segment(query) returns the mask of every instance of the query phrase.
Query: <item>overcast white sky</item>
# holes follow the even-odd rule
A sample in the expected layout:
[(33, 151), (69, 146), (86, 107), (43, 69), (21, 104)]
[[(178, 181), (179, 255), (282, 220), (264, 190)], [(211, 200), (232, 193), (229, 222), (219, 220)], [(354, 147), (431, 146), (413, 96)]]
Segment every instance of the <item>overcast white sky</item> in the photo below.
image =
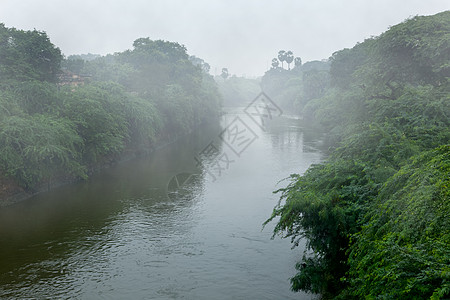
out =
[(117, 52), (132, 48), (132, 42), (140, 36), (179, 42), (187, 47), (190, 55), (195, 55), (204, 59), (212, 65), (211, 73), (220, 73), (221, 67), (227, 67), (232, 74), (252, 76), (262, 75), (270, 65), (271, 59), (277, 55), (278, 49), (292, 50), (295, 56), (300, 56), (303, 62), (328, 58), (334, 51), (349, 47), (371, 36), (378, 35), (387, 29), (411, 16), (418, 15), (429, 15), (450, 9), (450, 1), (445, 0), (298, 0), (93, 0), (0, 0), (0, 23), (20, 29), (36, 29), (46, 31), (53, 43), (60, 48), (65, 55), (88, 53), (104, 54)]

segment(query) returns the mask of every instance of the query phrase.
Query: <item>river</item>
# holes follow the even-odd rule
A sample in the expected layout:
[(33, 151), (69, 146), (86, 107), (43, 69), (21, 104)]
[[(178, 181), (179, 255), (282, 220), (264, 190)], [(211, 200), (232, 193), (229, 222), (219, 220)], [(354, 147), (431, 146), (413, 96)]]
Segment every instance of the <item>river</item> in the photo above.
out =
[(282, 117), (261, 128), (238, 107), (222, 116), (221, 124), (205, 126), (197, 131), (155, 151), (149, 156), (122, 163), (98, 173), (86, 181), (73, 184), (40, 194), (28, 200), (0, 210), (0, 299), (7, 299), (273, 299), (312, 299), (311, 295), (291, 292), (289, 280), (295, 273), (294, 264), (302, 257), (302, 245), (292, 251), (289, 239), (271, 238), (274, 223), (263, 229), (262, 224), (269, 216), (279, 197), (271, 192), (287, 184), (279, 181), (293, 173), (303, 172), (312, 164), (322, 160), (318, 136), (302, 127), (299, 120)]

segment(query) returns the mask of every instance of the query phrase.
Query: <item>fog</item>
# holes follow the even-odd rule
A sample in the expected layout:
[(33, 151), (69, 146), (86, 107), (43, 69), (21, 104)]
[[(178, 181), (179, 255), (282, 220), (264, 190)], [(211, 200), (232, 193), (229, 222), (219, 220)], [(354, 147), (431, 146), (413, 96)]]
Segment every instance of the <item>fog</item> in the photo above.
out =
[(140, 37), (147, 37), (179, 42), (187, 47), (189, 54), (199, 56), (212, 65), (211, 74), (219, 74), (222, 67), (227, 67), (232, 75), (261, 76), (270, 66), (270, 62), (280, 49), (291, 50), (304, 61), (327, 59), (336, 50), (352, 46), (356, 43), (387, 30), (390, 25), (398, 23), (411, 16), (433, 14), (450, 8), (446, 0), (414, 1), (398, 0), (366, 1), (354, 0), (338, 1), (252, 0), (242, 1), (232, 0), (194, 1), (170, 0), (145, 1), (141, 0), (117, 0), (111, 1), (89, 0), (70, 1), (48, 0), (1, 0), (0, 9), (0, 21), (7, 26), (26, 30), (35, 28), (47, 32), (53, 43), (59, 47), (65, 55), (89, 53), (108, 54), (131, 48), (134, 40)]
[(0, 0), (0, 299), (302, 299), (449, 299), (448, 277), (450, 262), (450, 194), (450, 100), (450, 1), (302, 0), (191, 0), (109, 0)]

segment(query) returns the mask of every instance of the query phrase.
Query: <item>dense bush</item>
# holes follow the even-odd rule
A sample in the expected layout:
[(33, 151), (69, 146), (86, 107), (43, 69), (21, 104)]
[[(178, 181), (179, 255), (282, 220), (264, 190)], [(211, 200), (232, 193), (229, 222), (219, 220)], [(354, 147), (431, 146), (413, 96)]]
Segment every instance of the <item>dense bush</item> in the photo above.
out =
[(85, 178), (95, 168), (119, 160), (123, 154), (149, 152), (157, 143), (166, 142), (190, 131), (203, 122), (216, 119), (219, 113), (220, 99), (213, 77), (191, 62), (184, 46), (166, 41), (153, 41), (147, 38), (142, 38), (135, 41), (133, 50), (103, 57), (88, 55), (64, 59), (59, 49), (54, 46), (44, 32), (15, 30), (0, 24), (0, 175), (12, 178), (25, 189), (32, 191), (53, 180), (64, 180), (68, 178)]
[(330, 156), (323, 164), (313, 166), (302, 176), (294, 175), (286, 188), (279, 190), (281, 198), (269, 221), (277, 219), (275, 232), (291, 238), (297, 245), (300, 238), (307, 238), (307, 249), (302, 261), (297, 264), (298, 274), (292, 278), (292, 288), (321, 294), (323, 298), (362, 299), (444, 299), (450, 297), (450, 228), (449, 224), (450, 206), (449, 188), (450, 170), (450, 87), (449, 83), (450, 39), (450, 11), (428, 17), (415, 17), (391, 28), (380, 36), (365, 41), (352, 48), (336, 52), (331, 58), (330, 85), (324, 96), (309, 101), (304, 108), (328, 132), (332, 147)]

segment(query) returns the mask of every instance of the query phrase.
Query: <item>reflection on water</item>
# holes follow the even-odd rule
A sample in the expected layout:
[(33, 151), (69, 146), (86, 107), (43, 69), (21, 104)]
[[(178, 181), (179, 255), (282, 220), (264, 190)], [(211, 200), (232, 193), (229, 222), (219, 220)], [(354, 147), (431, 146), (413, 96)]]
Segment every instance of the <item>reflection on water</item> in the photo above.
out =
[(54, 191), (39, 195), (28, 201), (0, 210), (0, 298), (38, 298), (125, 299), (232, 299), (310, 299), (309, 295), (290, 293), (288, 278), (294, 274), (294, 264), (301, 254), (301, 249), (291, 251), (289, 240), (271, 239), (271, 227), (261, 231), (261, 225), (269, 215), (277, 200), (277, 195), (272, 194), (277, 182), (295, 172), (303, 172), (310, 164), (320, 161), (321, 156), (317, 149), (317, 137), (310, 133), (308, 138), (296, 120), (280, 120), (269, 125), (264, 131), (257, 127), (251, 127), (259, 137), (217, 178), (213, 179), (206, 168), (214, 158), (213, 153), (202, 155), (202, 165), (195, 159), (212, 140), (219, 141), (218, 151), (226, 151), (226, 147), (217, 138), (230, 121), (238, 115), (251, 126), (249, 120), (239, 110), (223, 117), (222, 126), (208, 126), (157, 151), (148, 157), (130, 161), (104, 171), (87, 181), (60, 188)]

